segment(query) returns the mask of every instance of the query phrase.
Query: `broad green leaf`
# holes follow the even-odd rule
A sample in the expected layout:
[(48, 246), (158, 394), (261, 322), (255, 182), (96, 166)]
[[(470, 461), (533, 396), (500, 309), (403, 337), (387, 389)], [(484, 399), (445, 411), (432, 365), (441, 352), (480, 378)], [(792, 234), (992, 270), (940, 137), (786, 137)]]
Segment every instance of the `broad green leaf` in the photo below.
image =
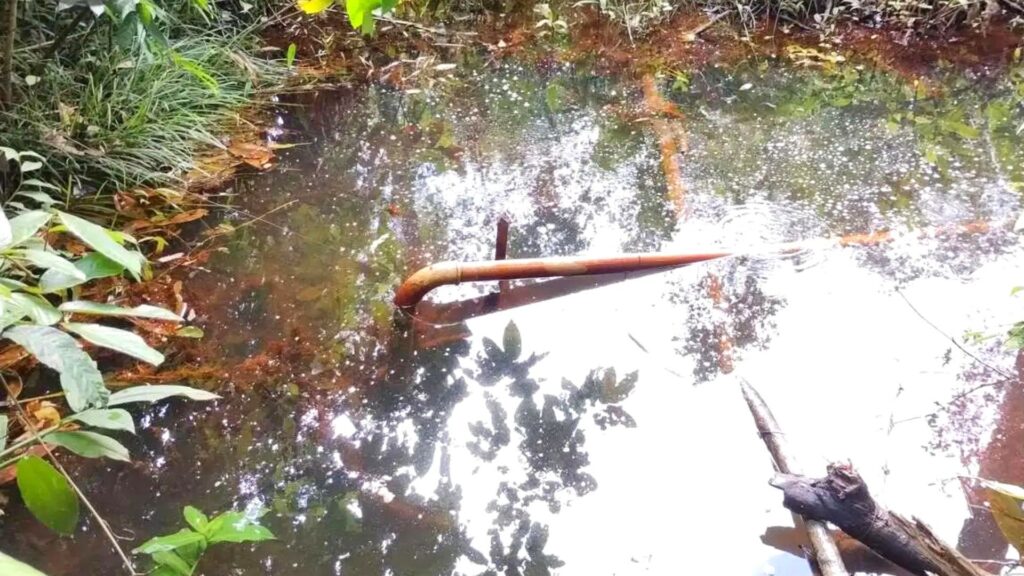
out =
[(0, 452), (6, 448), (8, 436), (8, 418), (4, 415), (0, 415)]
[(25, 505), (39, 521), (55, 532), (63, 534), (71, 534), (77, 525), (79, 517), (79, 502), (68, 481), (50, 464), (37, 456), (30, 455), (23, 458), (18, 462), (16, 470), (18, 488)]
[(13, 238), (13, 234), (10, 222), (3, 210), (0, 210), (0, 248), (5, 248), (11, 245)]
[(105, 435), (88, 431), (73, 431), (71, 432), (53, 432), (46, 435), (46, 442), (64, 447), (81, 456), (89, 458), (97, 458), (104, 457), (124, 461), (130, 461), (128, 449), (116, 440)]
[(111, 394), (107, 406), (114, 406), (137, 402), (156, 402), (171, 397), (179, 396), (198, 401), (218, 400), (221, 396), (199, 389), (177, 385), (144, 385), (125, 389)]
[(188, 529), (183, 529), (178, 532), (173, 534), (153, 538), (134, 549), (133, 553), (140, 554), (152, 554), (165, 551), (170, 551), (187, 546), (205, 541), (207, 539), (203, 535)]
[(60, 312), (119, 317), (129, 317), (146, 318), (179, 322), (183, 321), (181, 317), (171, 311), (155, 306), (143, 304), (130, 308), (126, 308), (110, 304), (78, 300), (67, 302), (59, 306)]
[(0, 574), (7, 576), (46, 576), (45, 574), (28, 565), (0, 552)]
[(287, 50), (286, 55), (286, 66), (290, 68), (293, 66), (296, 57), (297, 47), (295, 43), (290, 43)]
[(205, 533), (209, 522), (208, 517), (203, 512), (192, 506), (186, 506), (183, 510), (183, 515), (185, 519), (192, 528), (198, 532)]
[(47, 270), (51, 269), (56, 270), (64, 274), (84, 281), (86, 276), (69, 261), (55, 253), (42, 250), (30, 249), (25, 249), (10, 253), (13, 257), (24, 260), (36, 267)]
[[(180, 572), (170, 566), (166, 565), (157, 565), (153, 571), (148, 574), (148, 576), (182, 576)], [(155, 553), (158, 554), (172, 554), (169, 552), (165, 552), (163, 553)], [(186, 576), (192, 576), (191, 573)]]
[(68, 420), (75, 420), (92, 427), (125, 431), (135, 434), (136, 430), (132, 416), (125, 409), (91, 409), (72, 415)]
[(334, 0), (297, 0), (298, 7), (306, 14), (317, 14), (324, 11), (332, 5)]
[(141, 274), (141, 263), (138, 257), (113, 240), (102, 227), (81, 218), (62, 212), (57, 212), (59, 218), (69, 231), (95, 250), (111, 260), (121, 265), (132, 273), (135, 278), (139, 278)]
[(3, 336), (22, 346), (42, 363), (58, 372), (62, 388), (69, 405), (76, 413), (91, 407), (102, 407), (106, 405), (109, 393), (104, 384), (103, 379), (95, 363), (79, 346), (75, 339), (64, 332), (48, 326), (25, 325), (11, 327), (4, 332)]
[(164, 355), (152, 348), (138, 335), (129, 331), (98, 324), (84, 323), (64, 323), (63, 327), (77, 334), (92, 344), (120, 352), (134, 357), (149, 363), (158, 367), (164, 360)]
[(54, 307), (49, 301), (37, 295), (20, 292), (15, 292), (9, 297), (5, 299), (12, 308), (12, 312), (17, 312), (18, 317), (15, 321), (19, 320), (26, 315), (36, 324), (47, 326), (55, 324), (61, 320), (62, 316), (58, 309)]
[(162, 551), (151, 554), (152, 559), (157, 563), (159, 567), (168, 569), (170, 574), (177, 576), (192, 576), (193, 572), (193, 567), (191, 566), (174, 551)]
[(237, 512), (228, 512), (218, 516), (209, 522), (207, 529), (209, 536), (209, 543), (226, 542), (238, 543), (251, 541), (256, 542), (274, 539), (275, 537), (268, 529), (262, 526), (255, 520), (243, 513)]
[[(351, 25), (355, 29), (361, 29), (366, 33), (372, 32), (372, 11), (381, 5), (381, 0), (346, 0), (346, 12)], [(366, 19), (371, 21), (370, 30), (367, 30)]]
[(12, 234), (10, 246), (16, 246), (35, 235), (52, 217), (51, 213), (39, 210), (24, 213), (10, 219), (10, 223)]
[(514, 361), (521, 355), (521, 335), (514, 321), (510, 321), (504, 330), (503, 339), (503, 344), (504, 352), (508, 360)]
[(82, 272), (85, 276), (84, 280), (64, 274), (56, 270), (47, 270), (41, 277), (39, 281), (39, 288), (44, 292), (53, 292), (77, 286), (89, 280), (119, 275), (124, 271), (124, 267), (97, 252), (92, 252), (74, 262), (75, 268)]

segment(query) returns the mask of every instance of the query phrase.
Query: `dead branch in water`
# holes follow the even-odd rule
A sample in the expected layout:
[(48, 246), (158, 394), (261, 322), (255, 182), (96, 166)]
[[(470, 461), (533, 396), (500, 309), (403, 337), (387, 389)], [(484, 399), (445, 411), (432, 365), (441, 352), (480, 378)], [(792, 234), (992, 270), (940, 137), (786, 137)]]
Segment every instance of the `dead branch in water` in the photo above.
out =
[[(786, 448), (785, 439), (777, 422), (767, 405), (756, 390), (745, 380), (741, 379), (742, 392), (753, 417), (760, 436), (771, 454), (776, 469), (781, 473), (789, 474), (793, 472), (796, 464)], [(813, 559), (817, 569), (822, 576), (844, 576), (848, 574), (836, 545), (823, 522), (804, 516), (804, 522), (813, 553)]]
[(942, 541), (918, 518), (907, 519), (881, 506), (873, 500), (866, 485), (857, 473), (849, 465), (831, 464), (826, 477), (817, 479), (786, 473), (777, 474), (770, 484), (784, 491), (784, 507), (808, 519), (832, 523), (888, 560), (918, 576), (992, 576), (972, 563), (954, 548)]

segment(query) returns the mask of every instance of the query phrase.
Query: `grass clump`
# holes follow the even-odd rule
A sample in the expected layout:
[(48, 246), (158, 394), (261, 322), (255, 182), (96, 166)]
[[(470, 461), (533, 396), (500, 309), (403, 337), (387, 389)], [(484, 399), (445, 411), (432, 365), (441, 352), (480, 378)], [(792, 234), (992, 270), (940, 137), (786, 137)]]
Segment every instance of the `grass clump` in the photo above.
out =
[[(241, 18), (228, 12), (203, 11), (204, 20), (193, 12), (198, 8), (189, 2), (161, 9), (141, 2), (128, 15), (94, 14), (85, 6), (70, 9), (78, 14), (61, 15), (55, 3), (44, 2), (19, 20), (19, 48), (15, 48), (11, 99), (0, 116), (0, 137), (7, 148), (38, 153), (45, 158), (46, 173), (36, 176), (63, 189), (72, 196), (104, 194), (141, 185), (166, 185), (179, 179), (191, 167), (198, 148), (221, 145), (216, 134), (237, 109), (251, 102), (261, 89), (278, 84), (284, 76), (284, 64), (256, 56), (258, 47), (252, 15)], [(16, 184), (8, 174), (7, 192)]]

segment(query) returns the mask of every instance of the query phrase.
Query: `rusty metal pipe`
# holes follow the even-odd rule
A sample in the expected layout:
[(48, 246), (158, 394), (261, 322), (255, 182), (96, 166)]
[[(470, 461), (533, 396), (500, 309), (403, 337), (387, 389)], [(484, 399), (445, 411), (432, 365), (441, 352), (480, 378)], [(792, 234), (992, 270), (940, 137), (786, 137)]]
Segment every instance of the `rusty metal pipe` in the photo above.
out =
[[(754, 249), (697, 253), (644, 253), (620, 255), (608, 257), (564, 257), (467, 262), (443, 262), (421, 269), (408, 278), (397, 290), (394, 302), (400, 309), (412, 309), (433, 289), (444, 285), (478, 281), (492, 281), (592, 275), (672, 268), (742, 254), (780, 254), (794, 252), (823, 242), (841, 246), (865, 246), (886, 243), (894, 238), (890, 231), (882, 230), (864, 234), (852, 234), (835, 238), (769, 245)], [(918, 235), (938, 237), (959, 234), (985, 233), (1013, 222), (1007, 221), (972, 221), (921, 229)]]
[(676, 254), (654, 253), (643, 253), (605, 257), (564, 257), (468, 262), (443, 262), (421, 269), (405, 280), (396, 293), (394, 302), (399, 308), (410, 309), (416, 306), (428, 292), (440, 286), (465, 282), (510, 280), (606, 274), (683, 266), (730, 256), (732, 252), (709, 252)]

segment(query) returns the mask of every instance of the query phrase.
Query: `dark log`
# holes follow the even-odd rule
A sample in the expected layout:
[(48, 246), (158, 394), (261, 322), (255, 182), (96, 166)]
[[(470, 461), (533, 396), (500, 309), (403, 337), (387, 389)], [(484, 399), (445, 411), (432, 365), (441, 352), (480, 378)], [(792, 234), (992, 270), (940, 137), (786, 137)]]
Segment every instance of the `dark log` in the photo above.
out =
[[(796, 463), (786, 444), (785, 438), (780, 427), (770, 409), (757, 391), (749, 382), (741, 378), (741, 389), (758, 431), (770, 454), (776, 470), (781, 473), (791, 473), (796, 471)], [(795, 523), (803, 528), (808, 537), (812, 554), (811, 567), (814, 574), (822, 576), (847, 576), (848, 572), (835, 542), (831, 537), (825, 524), (812, 519), (794, 516)]]
[(876, 504), (862, 478), (848, 465), (834, 464), (829, 466), (827, 477), (817, 479), (791, 474), (777, 474), (770, 484), (784, 491), (784, 507), (807, 518), (831, 523), (893, 563), (918, 576), (992, 576), (968, 560), (954, 548), (938, 539), (924, 523), (915, 518), (907, 519)]

